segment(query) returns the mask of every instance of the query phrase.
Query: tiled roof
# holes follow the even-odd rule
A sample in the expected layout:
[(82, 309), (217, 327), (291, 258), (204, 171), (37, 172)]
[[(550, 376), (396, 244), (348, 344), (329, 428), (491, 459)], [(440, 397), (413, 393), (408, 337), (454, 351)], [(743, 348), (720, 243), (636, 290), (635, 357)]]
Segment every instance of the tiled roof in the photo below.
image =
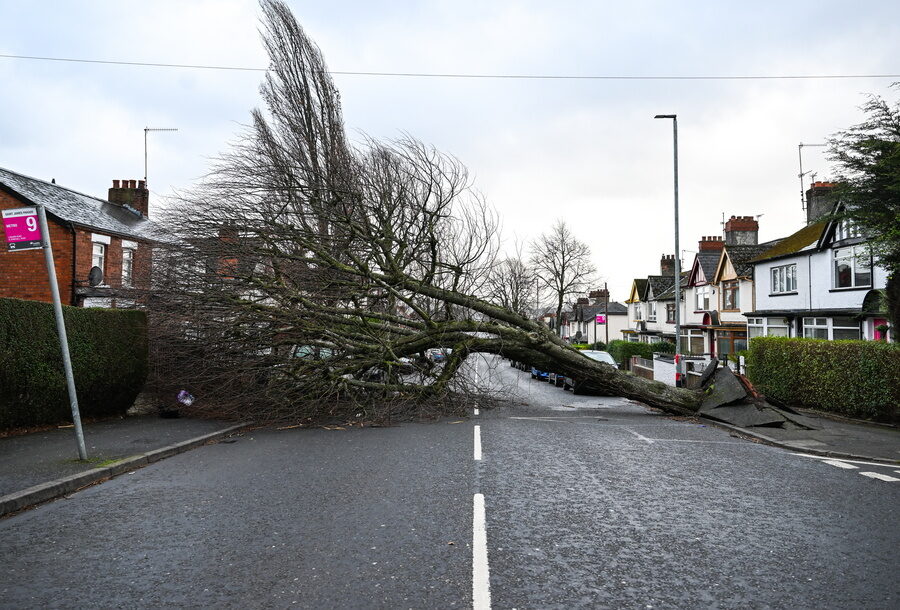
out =
[[(672, 284), (666, 290), (655, 296), (655, 300), (674, 300), (675, 296), (675, 286), (673, 281)], [(681, 274), (681, 278), (680, 287), (684, 288), (687, 284), (687, 282), (691, 271), (683, 271)]]
[(0, 186), (12, 192), (27, 203), (44, 205), (47, 212), (56, 218), (98, 231), (129, 237), (154, 241), (155, 224), (145, 217), (122, 206), (57, 185), (0, 168)]
[[(673, 287), (675, 283), (674, 275), (652, 275), (647, 277), (647, 282), (649, 287), (652, 292), (654, 300), (659, 295), (665, 292)], [(648, 296), (641, 298), (650, 298)], [(649, 290), (647, 294), (649, 296)]]
[(738, 277), (752, 277), (753, 271), (753, 266), (750, 262), (768, 249), (766, 245), (731, 245), (725, 247), (729, 259)]
[(779, 241), (773, 246), (758, 254), (751, 262), (756, 262), (792, 254), (796, 253), (804, 249), (813, 244), (817, 243), (828, 224), (825, 220), (807, 226), (803, 228), (791, 235)]
[[(579, 312), (578, 319), (585, 320), (593, 319), (598, 314), (604, 314), (604, 307), (603, 303), (598, 305), (577, 305), (576, 308)], [(610, 301), (608, 305), (608, 313), (611, 315), (627, 314), (627, 307), (620, 303)]]

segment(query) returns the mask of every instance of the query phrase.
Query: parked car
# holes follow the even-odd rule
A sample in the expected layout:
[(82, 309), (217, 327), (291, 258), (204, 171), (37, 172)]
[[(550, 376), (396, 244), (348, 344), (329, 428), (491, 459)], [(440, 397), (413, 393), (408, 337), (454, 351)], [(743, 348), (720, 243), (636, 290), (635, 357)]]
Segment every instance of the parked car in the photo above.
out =
[[(574, 394), (600, 393), (597, 389), (590, 386), (590, 384), (570, 377), (566, 377), (563, 386), (565, 390), (572, 389)], [(593, 350), (582, 350), (581, 353), (587, 357), (602, 363), (607, 364), (618, 369), (618, 365), (613, 357), (607, 351)]]
[(548, 376), (548, 382), (553, 384), (557, 387), (564, 387), (565, 376), (557, 373), (551, 372)]
[(549, 377), (549, 373), (545, 371), (540, 370), (535, 367), (531, 367), (531, 375), (532, 379), (537, 379), (541, 381), (547, 381)]

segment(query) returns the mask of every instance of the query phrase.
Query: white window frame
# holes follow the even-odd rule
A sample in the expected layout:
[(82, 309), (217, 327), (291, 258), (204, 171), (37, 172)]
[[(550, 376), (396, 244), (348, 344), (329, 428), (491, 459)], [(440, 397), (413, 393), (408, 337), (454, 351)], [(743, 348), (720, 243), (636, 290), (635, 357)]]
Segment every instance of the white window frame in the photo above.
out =
[[(803, 317), (803, 338), (822, 339), (830, 339), (830, 319), (822, 317)], [(817, 336), (815, 331), (820, 331), (824, 330), (825, 337)]]
[(710, 310), (710, 304), (712, 303), (713, 295), (713, 291), (712, 286), (707, 284), (703, 286), (699, 286), (695, 288), (695, 311), (706, 311)]
[(797, 263), (791, 263), (786, 265), (780, 265), (772, 268), (769, 272), (769, 292), (772, 294), (792, 294), (797, 292)]
[(133, 277), (134, 265), (135, 249), (123, 247), (122, 252), (121, 285), (124, 287), (129, 288), (133, 286)]
[(98, 267), (103, 274), (105, 284), (106, 274), (107, 244), (99, 241), (93, 241), (92, 246), (91, 263), (92, 267)]
[(835, 241), (841, 241), (847, 239), (857, 238), (861, 237), (861, 232), (856, 224), (846, 219), (845, 219), (838, 222), (835, 232)]
[(656, 322), (657, 318), (657, 303), (654, 301), (650, 301), (648, 304), (648, 313), (647, 322)]
[[(873, 284), (873, 264), (871, 250), (867, 244), (860, 244), (858, 245), (835, 248), (832, 252), (832, 288), (836, 290), (842, 290), (871, 287)], [(838, 276), (837, 261), (847, 259), (850, 264), (850, 285), (846, 286), (838, 286)], [(857, 274), (857, 260), (864, 259), (868, 261), (869, 282), (865, 284), (861, 283), (857, 284), (856, 276)], [(849, 250), (852, 253), (848, 256), (841, 256), (839, 259), (839, 253), (843, 253)]]

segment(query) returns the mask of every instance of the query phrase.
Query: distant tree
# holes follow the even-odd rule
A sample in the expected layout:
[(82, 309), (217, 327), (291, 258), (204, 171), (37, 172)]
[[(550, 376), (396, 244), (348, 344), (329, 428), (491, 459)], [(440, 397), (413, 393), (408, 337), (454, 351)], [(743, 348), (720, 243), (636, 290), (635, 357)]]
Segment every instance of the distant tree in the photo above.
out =
[(585, 292), (595, 278), (596, 269), (590, 260), (590, 247), (577, 239), (563, 220), (559, 219), (548, 233), (543, 234), (531, 244), (531, 263), (539, 284), (550, 290), (556, 304), (557, 333), (561, 332), (562, 312), (564, 304), (569, 297)]
[(839, 216), (855, 224), (870, 240), (876, 260), (889, 273), (886, 290), (888, 311), (895, 341), (900, 327), (900, 100), (892, 103), (872, 94), (861, 108), (867, 115), (863, 122), (836, 133), (828, 140), (830, 157), (837, 165), (839, 182), (838, 193), (845, 206)]
[(488, 300), (525, 317), (532, 317), (529, 310), (536, 306), (536, 299), (537, 279), (534, 271), (523, 258), (521, 246), (517, 244), (516, 253), (495, 263), (488, 276), (487, 289), (487, 296)]

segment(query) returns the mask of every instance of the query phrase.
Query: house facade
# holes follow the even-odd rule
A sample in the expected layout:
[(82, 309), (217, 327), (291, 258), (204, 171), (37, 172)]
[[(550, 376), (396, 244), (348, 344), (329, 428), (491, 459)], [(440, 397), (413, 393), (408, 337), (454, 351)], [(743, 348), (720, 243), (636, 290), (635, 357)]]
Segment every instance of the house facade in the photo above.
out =
[[(45, 208), (61, 300), (65, 304), (76, 306), (122, 307), (136, 305), (150, 285), (150, 273), (155, 226), (148, 216), (149, 193), (144, 181), (114, 180), (106, 201), (58, 185), (0, 168), (0, 210), (41, 205)], [(15, 298), (50, 302), (52, 298), (43, 253), (40, 249), (12, 252), (3, 247), (0, 256), (0, 297)]]
[[(628, 309), (624, 304), (612, 301), (605, 305), (601, 300), (595, 299), (593, 303), (580, 303), (575, 305), (570, 315), (569, 327), (573, 341), (591, 344), (598, 342), (608, 343), (608, 341), (623, 339), (623, 332), (628, 326)], [(605, 316), (605, 325), (597, 322), (597, 315)]]
[[(749, 336), (782, 336), (837, 340), (843, 339), (890, 340), (892, 331), (884, 331), (889, 322), (881, 307), (881, 299), (887, 280), (887, 270), (874, 264), (872, 253), (864, 236), (846, 221), (818, 220), (814, 214), (823, 214), (823, 207), (809, 204), (808, 225), (763, 252), (752, 261), (756, 278), (754, 308), (747, 313)], [(834, 186), (828, 183), (815, 183), (808, 193), (808, 200), (812, 201)], [(840, 211), (840, 203), (836, 202), (824, 212)]]

